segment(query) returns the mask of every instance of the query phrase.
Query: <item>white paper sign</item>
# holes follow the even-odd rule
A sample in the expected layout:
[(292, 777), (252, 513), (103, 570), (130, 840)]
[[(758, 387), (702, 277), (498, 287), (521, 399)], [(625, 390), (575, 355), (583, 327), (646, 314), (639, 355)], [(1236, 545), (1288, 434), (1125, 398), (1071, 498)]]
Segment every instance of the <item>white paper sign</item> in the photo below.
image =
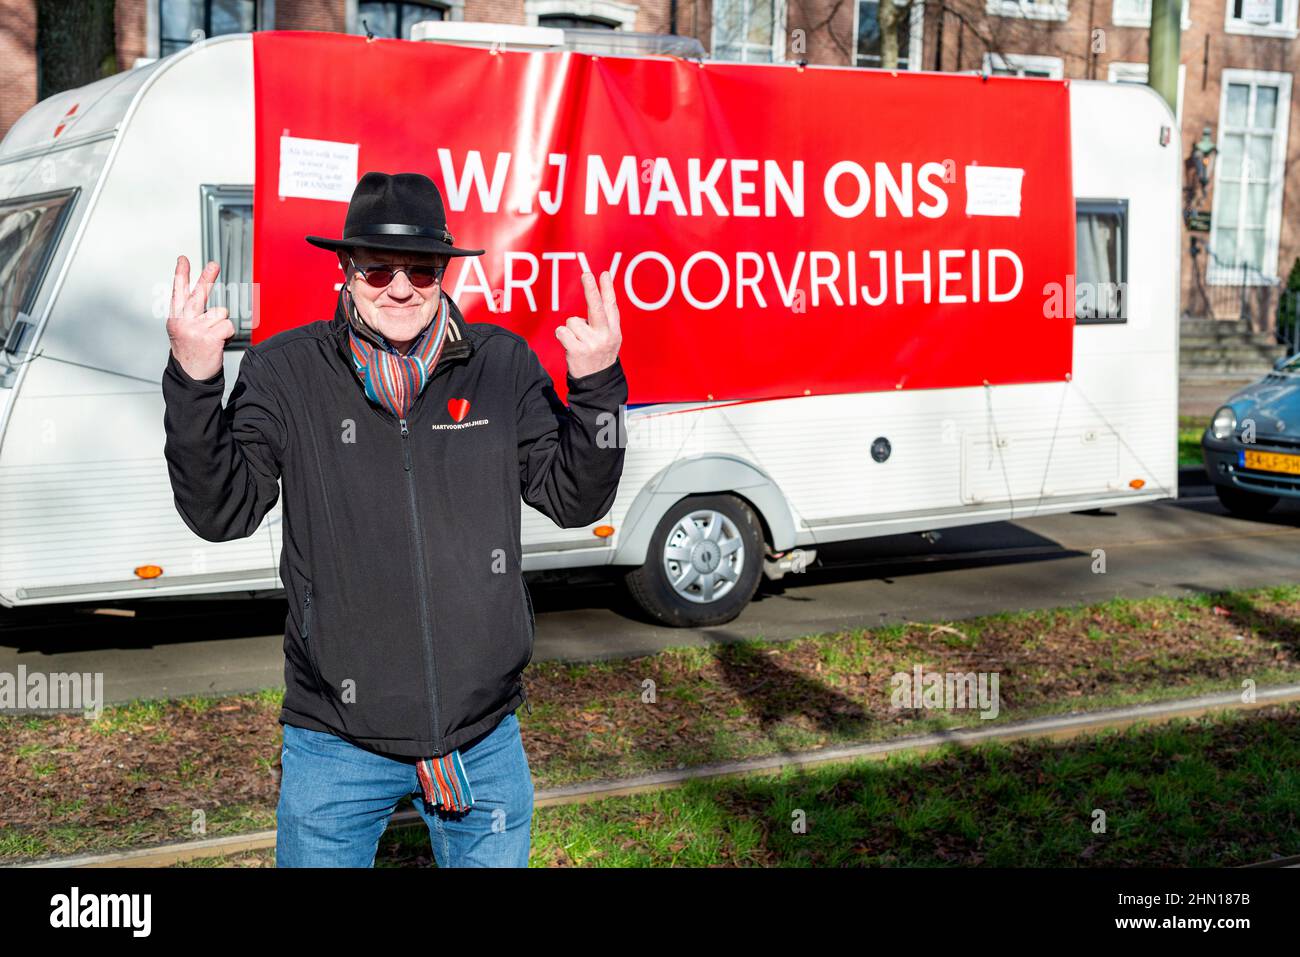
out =
[(349, 202), (358, 180), (359, 144), (281, 136), (280, 145), (280, 172), (278, 192), (280, 196)]
[(1242, 0), (1242, 6), (1241, 19), (1249, 23), (1261, 25), (1269, 25), (1274, 22), (1275, 8), (1275, 0)]
[(966, 166), (964, 170), (966, 187), (966, 215), (1019, 217), (1021, 213), (1021, 192), (1024, 170), (1020, 168), (981, 166)]

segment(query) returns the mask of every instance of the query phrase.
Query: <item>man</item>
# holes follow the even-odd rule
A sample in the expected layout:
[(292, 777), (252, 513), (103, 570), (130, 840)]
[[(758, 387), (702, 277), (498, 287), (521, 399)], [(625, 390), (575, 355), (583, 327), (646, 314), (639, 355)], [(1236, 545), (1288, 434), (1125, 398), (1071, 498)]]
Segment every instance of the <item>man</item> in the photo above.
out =
[(209, 542), (253, 535), (283, 490), (283, 543), (280, 572), (288, 597), (281, 789), (277, 823), (278, 866), (370, 866), (395, 802), (414, 792), (440, 866), (527, 866), (533, 789), (514, 711), (526, 700), (521, 674), (532, 656), (534, 621), (521, 566), (519, 497), (563, 527), (580, 527), (599, 519), (613, 504), (624, 450), (601, 439), (627, 399), (618, 311), (610, 276), (582, 276), (589, 313), (555, 329), (567, 357), (568, 408), (525, 339), (493, 323), (466, 323), (440, 282), (449, 257), (482, 254), (452, 245), (439, 191), (424, 175), (369, 173), (360, 179), (349, 205), (342, 239), (306, 238), (337, 253), (346, 277), (333, 317), (281, 333), (244, 352), (237, 381), (223, 412), (223, 348), (234, 331), (225, 309), (204, 306), (219, 266), (209, 262), (191, 293), (186, 257), (179, 257), (168, 324), (171, 352), (164, 377), (166, 453), (176, 506), (187, 526)]

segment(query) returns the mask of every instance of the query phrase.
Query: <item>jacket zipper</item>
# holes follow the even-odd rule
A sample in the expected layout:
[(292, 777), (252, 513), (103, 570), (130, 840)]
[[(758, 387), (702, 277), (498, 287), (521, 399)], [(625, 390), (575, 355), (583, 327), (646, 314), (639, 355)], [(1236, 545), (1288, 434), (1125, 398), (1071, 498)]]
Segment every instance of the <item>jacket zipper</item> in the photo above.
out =
[(312, 672), (319, 694), (328, 701), (330, 696), (327, 692), (323, 676), (319, 667), (311, 637), (311, 609), (313, 593), (310, 583), (305, 592), (302, 638), (308, 657), (308, 664)]
[(399, 421), (404, 460), (404, 469), (407, 475), (409, 498), (415, 541), (417, 587), (422, 628), (426, 644), (425, 667), (426, 689), (430, 699), (432, 715), (432, 737), (436, 754), (440, 756), (443, 752), (443, 739), (441, 734), (436, 689), (436, 671), (427, 585), (427, 572), (424, 553), (424, 540), (419, 517), (417, 493), (412, 464), (408, 423), (403, 416)]

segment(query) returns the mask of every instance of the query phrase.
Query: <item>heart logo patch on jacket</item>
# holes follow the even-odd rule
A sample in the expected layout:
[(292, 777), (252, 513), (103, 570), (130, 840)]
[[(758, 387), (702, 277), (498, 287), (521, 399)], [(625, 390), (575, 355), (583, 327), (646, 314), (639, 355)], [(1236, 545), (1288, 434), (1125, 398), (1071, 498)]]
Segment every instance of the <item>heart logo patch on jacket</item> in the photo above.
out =
[(448, 409), (453, 419), (457, 422), (462, 421), (468, 413), (470, 406), (469, 400), (462, 398), (453, 398), (448, 401)]

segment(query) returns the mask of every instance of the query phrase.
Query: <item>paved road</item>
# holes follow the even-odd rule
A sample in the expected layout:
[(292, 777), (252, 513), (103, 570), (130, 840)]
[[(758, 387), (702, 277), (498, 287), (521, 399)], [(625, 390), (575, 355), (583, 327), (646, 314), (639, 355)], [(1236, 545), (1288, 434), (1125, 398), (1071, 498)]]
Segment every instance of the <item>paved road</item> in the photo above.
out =
[(1257, 375), (1246, 374), (1226, 375), (1193, 375), (1184, 373), (1180, 381), (1179, 392), (1179, 415), (1191, 416), (1201, 419), (1204, 426), (1223, 403), (1227, 397), (1247, 385), (1257, 381), (1268, 371), (1266, 362)]
[[(597, 659), (650, 653), (670, 645), (699, 644), (753, 637), (784, 639), (820, 631), (910, 620), (958, 618), (1011, 609), (1048, 607), (1120, 596), (1175, 595), (1300, 581), (1300, 506), (1285, 504), (1263, 522), (1227, 517), (1208, 488), (1189, 486), (1185, 477), (1181, 499), (1096, 514), (1073, 514), (947, 531), (936, 544), (912, 535), (821, 548), (819, 566), (776, 585), (768, 582), (738, 620), (717, 628), (678, 631), (645, 623), (613, 584), (533, 585), (538, 627), (536, 658)], [(19, 664), (45, 672), (104, 672), (106, 700), (245, 690), (283, 684), (283, 602), (216, 601), (135, 603), (136, 618), (109, 617), (87, 609), (22, 609), (0, 613), (0, 672), (15, 673)], [(1106, 549), (1106, 574), (1092, 572), (1095, 548)]]

